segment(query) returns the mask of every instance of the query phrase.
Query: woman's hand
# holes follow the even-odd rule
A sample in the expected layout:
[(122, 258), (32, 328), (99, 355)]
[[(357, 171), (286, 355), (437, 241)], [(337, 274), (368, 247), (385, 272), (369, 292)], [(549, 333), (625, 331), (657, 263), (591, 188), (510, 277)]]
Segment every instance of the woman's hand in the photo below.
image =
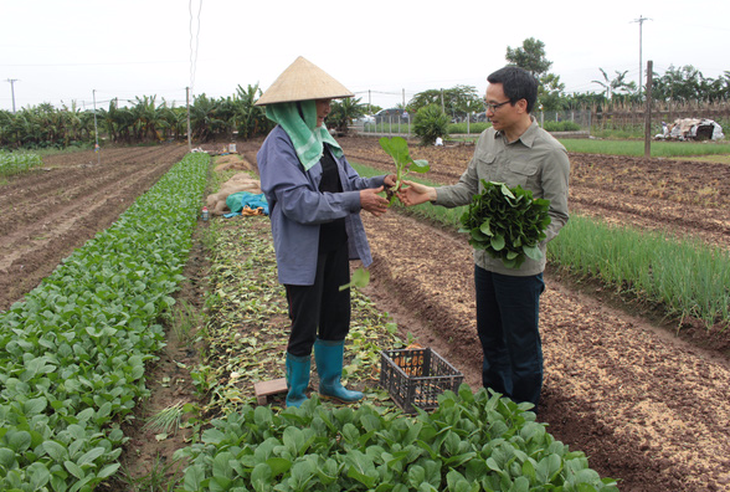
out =
[(422, 184), (404, 180), (402, 183), (408, 187), (402, 187), (397, 194), (398, 198), (407, 206), (412, 206), (427, 202), (436, 200), (437, 196), (436, 189)]
[(360, 191), (360, 199), (361, 209), (368, 211), (377, 217), (386, 212), (389, 202), (387, 199), (377, 194), (384, 191), (384, 187), (382, 186), (378, 188), (374, 188), (364, 189)]
[(384, 177), (384, 185), (387, 187), (391, 187), (395, 186), (396, 182), (396, 176), (395, 174), (391, 174)]

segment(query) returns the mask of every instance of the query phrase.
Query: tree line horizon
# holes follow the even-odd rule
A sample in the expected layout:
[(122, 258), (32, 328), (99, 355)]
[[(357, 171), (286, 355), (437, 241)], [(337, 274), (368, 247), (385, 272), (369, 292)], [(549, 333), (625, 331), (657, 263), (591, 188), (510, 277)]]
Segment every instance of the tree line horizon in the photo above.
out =
[[(219, 138), (244, 139), (265, 135), (274, 126), (265, 116), (265, 109), (254, 105), (262, 91), (257, 83), (244, 88), (239, 84), (232, 96), (210, 98), (204, 93), (194, 97), (189, 106), (176, 106), (163, 99), (157, 104), (157, 96), (139, 96), (120, 107), (118, 98), (112, 99), (106, 109), (80, 110), (75, 103), (56, 108), (48, 102), (15, 111), (0, 110), (0, 148), (6, 149), (63, 147), (93, 144), (101, 134), (102, 141), (118, 144), (134, 144), (186, 140), (188, 135), (188, 113), (191, 139), (197, 142), (208, 142)], [(602, 87), (600, 91), (566, 94), (559, 75), (549, 72), (553, 62), (546, 59), (544, 42), (529, 37), (517, 48), (508, 47), (505, 56), (507, 64), (521, 67), (533, 74), (539, 81), (538, 105), (541, 111), (594, 110), (617, 105), (641, 105), (645, 100), (645, 91), (626, 78), (628, 70), (611, 75), (599, 67), (601, 78), (590, 81)], [(707, 77), (691, 65), (680, 67), (670, 66), (664, 74), (653, 73), (652, 100), (657, 103), (668, 102), (680, 103), (701, 102), (726, 104), (730, 99), (730, 71), (715, 79)], [(457, 85), (448, 89), (430, 89), (418, 93), (406, 103), (394, 106), (414, 114), (426, 106), (435, 105), (452, 120), (483, 111), (482, 95), (473, 86)], [(367, 114), (372, 114), (384, 108), (360, 102), (362, 98), (350, 98), (333, 102), (332, 109), (327, 121), (328, 127), (345, 132), (351, 121)]]

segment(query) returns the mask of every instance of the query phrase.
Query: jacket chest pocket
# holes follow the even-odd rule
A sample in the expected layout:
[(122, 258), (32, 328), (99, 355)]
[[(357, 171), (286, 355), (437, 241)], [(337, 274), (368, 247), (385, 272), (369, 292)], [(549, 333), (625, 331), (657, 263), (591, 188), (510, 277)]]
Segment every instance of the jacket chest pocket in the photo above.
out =
[(528, 161), (515, 160), (509, 163), (505, 168), (505, 181), (512, 187), (519, 185), (524, 187), (532, 178), (533, 180), (538, 171), (538, 166), (535, 164)]
[(480, 180), (492, 181), (499, 181), (499, 175), (497, 167), (495, 165), (496, 156), (492, 153), (487, 153), (476, 156), (477, 164), (477, 174), (480, 181), (479, 186), (479, 191), (482, 192), (483, 186)]
[(535, 177), (538, 171), (538, 166), (534, 163), (528, 161), (517, 159), (512, 159), (508, 162), (501, 161), (497, 155), (492, 153), (488, 153), (478, 157), (480, 171), (480, 179), (485, 179), (488, 181), (503, 182), (512, 187), (519, 185), (523, 187), (532, 179)]

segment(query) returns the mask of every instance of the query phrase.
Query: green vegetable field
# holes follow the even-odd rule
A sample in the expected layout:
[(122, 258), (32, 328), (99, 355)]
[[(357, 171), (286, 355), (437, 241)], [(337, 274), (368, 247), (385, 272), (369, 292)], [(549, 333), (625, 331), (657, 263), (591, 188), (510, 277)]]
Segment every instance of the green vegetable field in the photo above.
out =
[[(5, 219), (2, 223), (0, 342), (0, 481), (2, 490), (178, 490), (421, 490), (426, 491), (517, 490), (721, 490), (730, 480), (725, 463), (729, 445), (728, 348), (727, 235), (730, 231), (727, 197), (728, 169), (719, 164), (571, 154), (571, 222), (548, 247), (547, 289), (542, 299), (541, 320), (546, 369), (544, 397), (536, 410), (479, 389), (480, 350), (475, 339), (470, 235), (460, 231), (464, 209), (441, 215), (424, 205), (411, 214), (395, 204), (383, 218), (363, 216), (375, 259), (368, 286), (355, 289), (345, 372), (349, 384), (366, 393), (363, 404), (340, 407), (314, 397), (300, 409), (282, 410), (283, 395), (272, 395), (267, 406), (256, 406), (253, 384), (282, 376), (288, 320), (282, 286), (278, 285), (267, 216), (199, 219), (200, 205), (230, 174), (213, 171), (216, 159), (178, 146), (112, 150), (98, 162), (91, 151), (55, 158), (7, 174), (0, 199)], [(416, 344), (433, 348), (463, 373), (465, 383), (457, 392), (442, 394), (437, 410), (405, 416), (377, 384), (381, 350)], [(468, 143), (441, 149), (409, 147), (412, 160), (429, 162), (429, 171), (418, 178), (436, 184), (454, 182), (470, 157)], [(392, 169), (394, 159), (373, 139), (343, 138), (343, 149), (362, 174)], [(239, 142), (240, 158), (253, 163), (260, 142)]]
[(82, 248), (72, 254), (36, 288), (1, 315), (2, 336), (0, 356), (2, 390), (0, 448), (1, 483), (3, 490), (90, 490), (117, 473), (125, 437), (119, 426), (133, 410), (138, 400), (148, 395), (145, 382), (145, 364), (156, 357), (166, 338), (160, 321), (163, 314), (175, 301), (171, 296), (176, 289), (189, 247), (200, 195), (205, 185), (208, 156), (190, 154), (131, 206), (113, 226), (97, 235)]

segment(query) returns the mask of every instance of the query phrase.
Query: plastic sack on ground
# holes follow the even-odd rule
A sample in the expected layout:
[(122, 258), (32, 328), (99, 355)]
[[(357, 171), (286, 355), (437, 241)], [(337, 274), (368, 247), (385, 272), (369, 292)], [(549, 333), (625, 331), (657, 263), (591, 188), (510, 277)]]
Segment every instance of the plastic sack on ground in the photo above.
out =
[(226, 206), (230, 209), (231, 213), (223, 215), (228, 218), (239, 215), (269, 215), (269, 208), (268, 203), (263, 193), (259, 194), (255, 194), (243, 191), (231, 194), (226, 198)]

